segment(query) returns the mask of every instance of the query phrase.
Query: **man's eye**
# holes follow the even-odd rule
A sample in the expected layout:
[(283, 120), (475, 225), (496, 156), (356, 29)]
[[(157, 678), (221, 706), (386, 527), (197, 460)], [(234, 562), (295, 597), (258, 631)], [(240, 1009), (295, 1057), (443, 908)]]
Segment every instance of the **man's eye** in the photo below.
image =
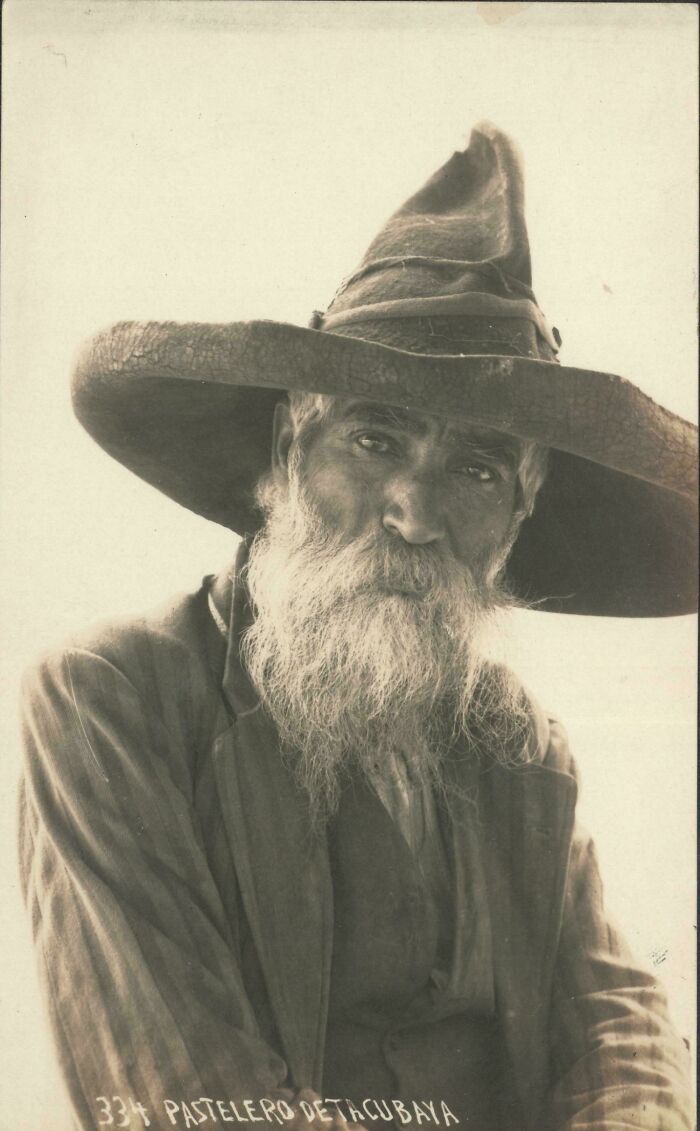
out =
[(386, 437), (376, 433), (362, 433), (355, 436), (355, 442), (364, 450), (381, 454), (389, 453), (393, 450), (391, 441)]
[(495, 481), (497, 477), (495, 472), (487, 466), (479, 464), (466, 464), (455, 469), (460, 473), (467, 476), (481, 483), (487, 483)]

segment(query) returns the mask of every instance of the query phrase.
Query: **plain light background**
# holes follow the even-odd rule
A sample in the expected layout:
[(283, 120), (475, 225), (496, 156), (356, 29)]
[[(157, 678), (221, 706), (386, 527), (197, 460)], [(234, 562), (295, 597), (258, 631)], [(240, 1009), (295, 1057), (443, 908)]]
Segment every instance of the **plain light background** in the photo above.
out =
[[(224, 0), (9, 0), (4, 9), (2, 508), (2, 884), (3, 930), (0, 1131), (67, 1131), (69, 1124), (35, 985), (33, 959), (16, 877), (15, 799), (20, 760), (16, 721), (18, 675), (37, 653), (98, 618), (148, 609), (224, 564), (232, 549), (231, 536), (167, 501), (102, 454), (72, 419), (68, 394), (71, 361), (81, 340), (106, 324), (121, 318), (220, 321), (265, 317), (305, 324), (312, 309), (325, 307), (386, 217), (458, 148), (466, 146), (471, 126), (485, 116), (514, 135), (524, 152), (535, 288), (540, 304), (564, 336), (563, 363), (621, 373), (680, 415), (695, 415), (695, 252), (696, 10), (691, 4), (241, 3)], [(610, 905), (639, 957), (666, 982), (679, 1028), (694, 1032), (694, 618), (630, 622), (522, 613), (513, 618), (508, 641), (512, 663), (543, 703), (564, 720), (583, 773), (581, 817), (596, 836)]]

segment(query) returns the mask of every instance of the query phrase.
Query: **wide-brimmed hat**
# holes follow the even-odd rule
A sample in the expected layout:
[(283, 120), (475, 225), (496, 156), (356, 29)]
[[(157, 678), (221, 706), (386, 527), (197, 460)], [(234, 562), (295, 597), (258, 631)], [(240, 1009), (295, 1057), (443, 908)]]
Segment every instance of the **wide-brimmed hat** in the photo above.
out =
[(697, 430), (620, 377), (558, 364), (559, 332), (547, 322), (533, 295), (520, 157), (511, 140), (490, 124), (474, 129), (467, 149), (454, 156), (392, 216), (370, 247), (358, 270), (346, 279), (325, 313), (315, 313), (308, 328), (265, 320), (224, 324), (120, 323), (94, 337), (80, 355), (74, 375), (73, 394), (76, 416), (104, 449), (132, 471), (184, 506), (243, 535), (260, 525), (253, 488), (270, 463), (273, 407), (286, 390), (306, 390), (385, 403), (475, 423), (550, 447), (549, 471), (532, 516), (523, 524), (508, 567), (509, 585), (516, 595), (544, 610), (624, 616), (655, 616), (689, 612), (695, 608)]

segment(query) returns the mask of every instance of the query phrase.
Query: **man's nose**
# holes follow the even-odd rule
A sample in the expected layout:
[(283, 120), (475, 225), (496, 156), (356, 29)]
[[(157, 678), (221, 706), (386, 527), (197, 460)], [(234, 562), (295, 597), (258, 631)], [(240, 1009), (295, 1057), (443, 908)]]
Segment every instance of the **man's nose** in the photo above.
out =
[(445, 523), (436, 485), (427, 478), (403, 477), (390, 485), (387, 491), (383, 516), (383, 526), (391, 534), (401, 536), (406, 543), (418, 545), (425, 544), (441, 540), (445, 535)]

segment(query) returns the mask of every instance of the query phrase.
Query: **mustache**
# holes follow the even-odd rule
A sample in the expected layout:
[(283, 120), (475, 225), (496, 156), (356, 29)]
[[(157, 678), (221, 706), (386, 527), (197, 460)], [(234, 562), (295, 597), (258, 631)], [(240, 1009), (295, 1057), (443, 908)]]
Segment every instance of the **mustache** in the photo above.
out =
[(473, 569), (458, 561), (448, 546), (441, 543), (410, 544), (382, 530), (368, 533), (350, 541), (344, 540), (335, 534), (316, 526), (301, 552), (306, 559), (305, 564), (312, 570), (332, 567), (333, 589), (339, 597), (348, 598), (358, 594), (381, 596), (400, 595), (438, 600), (461, 591), (475, 595), (482, 592), (484, 571), (479, 561)]
[(364, 572), (369, 583), (380, 588), (419, 594), (434, 590), (442, 591), (455, 581), (455, 573), (464, 573), (464, 570), (455, 569), (455, 565), (443, 551), (431, 545), (409, 545), (394, 538), (390, 535), (374, 535), (366, 538), (364, 543), (356, 547), (356, 559), (360, 578)]

